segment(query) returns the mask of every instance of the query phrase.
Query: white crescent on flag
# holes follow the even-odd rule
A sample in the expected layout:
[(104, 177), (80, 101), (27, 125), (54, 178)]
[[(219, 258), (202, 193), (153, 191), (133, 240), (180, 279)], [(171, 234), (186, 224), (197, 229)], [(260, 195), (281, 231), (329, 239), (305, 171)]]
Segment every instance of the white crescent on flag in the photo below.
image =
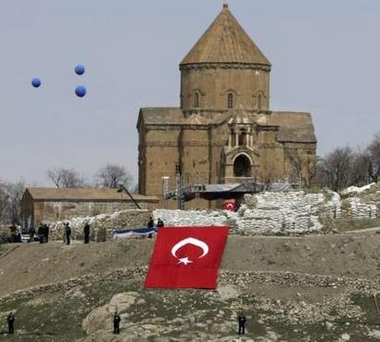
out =
[(193, 261), (189, 260), (188, 257), (180, 258), (177, 257), (176, 253), (179, 249), (188, 244), (191, 244), (198, 247), (202, 249), (203, 253), (197, 258), (199, 259), (203, 257), (208, 254), (209, 250), (208, 246), (205, 242), (192, 237), (188, 237), (188, 238), (182, 240), (177, 243), (172, 247), (171, 252), (172, 255), (179, 260), (178, 264), (182, 263), (186, 265), (193, 262)]
[(234, 208), (234, 204), (232, 203), (227, 203), (226, 206), (226, 210), (233, 210)]

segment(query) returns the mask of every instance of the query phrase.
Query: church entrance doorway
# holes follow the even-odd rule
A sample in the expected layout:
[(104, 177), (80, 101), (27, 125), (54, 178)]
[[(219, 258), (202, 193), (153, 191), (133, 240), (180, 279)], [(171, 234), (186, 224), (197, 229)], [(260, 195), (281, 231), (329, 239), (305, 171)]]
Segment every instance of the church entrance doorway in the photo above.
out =
[(252, 172), (251, 171), (251, 164), (249, 159), (246, 155), (242, 154), (235, 159), (233, 168), (234, 172), (234, 177), (251, 177)]

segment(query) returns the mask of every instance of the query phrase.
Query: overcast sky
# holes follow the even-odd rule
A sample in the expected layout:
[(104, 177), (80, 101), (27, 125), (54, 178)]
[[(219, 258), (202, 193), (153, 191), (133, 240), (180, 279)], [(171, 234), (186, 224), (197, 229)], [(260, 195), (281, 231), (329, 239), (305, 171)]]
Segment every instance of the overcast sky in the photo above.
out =
[[(180, 80), (179, 63), (222, 9), (223, 0), (185, 0), (138, 1), (116, 0), (98, 1), (90, 0), (2, 0), (0, 6), (1, 75), (0, 90), (1, 123), (0, 128), (0, 179), (4, 181), (24, 181), (30, 186), (54, 186), (46, 177), (46, 170), (63, 167), (74, 169), (90, 180), (99, 169), (109, 163), (125, 166), (137, 181), (137, 160), (138, 138), (136, 128), (139, 107), (179, 106)], [(272, 64), (271, 79), (271, 109), (312, 112), (318, 143), (318, 153), (321, 157), (337, 147), (366, 145), (380, 129), (379, 82), (380, 76), (380, 0), (322, 0), (316, 1), (294, 0), (229, 0), (229, 9)], [(74, 89), (80, 83), (87, 87), (87, 95), (82, 98), (75, 96)], [(86, 73), (79, 77), (73, 70), (78, 63), (86, 66)], [(34, 89), (30, 83), (32, 77), (40, 77), (42, 86)]]

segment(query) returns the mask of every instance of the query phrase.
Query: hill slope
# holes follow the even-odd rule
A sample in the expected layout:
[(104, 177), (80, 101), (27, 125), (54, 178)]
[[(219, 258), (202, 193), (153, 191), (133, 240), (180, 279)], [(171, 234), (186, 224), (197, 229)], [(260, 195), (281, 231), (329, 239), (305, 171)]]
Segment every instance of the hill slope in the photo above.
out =
[[(42, 244), (0, 245), (0, 314), (4, 315), (11, 310), (16, 310), (17, 332), (11, 341), (202, 341), (232, 341), (236, 339), (236, 313), (241, 310), (245, 311), (248, 319), (246, 341), (346, 341), (376, 341), (380, 338), (377, 301), (375, 294), (379, 289), (380, 260), (378, 254), (380, 243), (380, 236), (375, 229), (357, 233), (293, 238), (285, 237), (251, 237), (229, 236), (221, 267), (217, 291), (186, 290), (178, 291), (151, 290), (143, 291), (142, 286), (154, 243), (152, 239), (113, 241), (85, 245), (78, 242), (66, 247), (60, 242)], [(122, 335), (115, 337), (111, 332), (111, 316), (117, 307), (122, 317)]]

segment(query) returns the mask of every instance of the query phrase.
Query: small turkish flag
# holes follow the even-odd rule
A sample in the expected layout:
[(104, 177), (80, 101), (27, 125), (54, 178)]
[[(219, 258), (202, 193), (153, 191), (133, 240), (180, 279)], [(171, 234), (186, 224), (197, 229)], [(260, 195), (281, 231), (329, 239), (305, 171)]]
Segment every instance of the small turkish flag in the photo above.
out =
[(224, 226), (198, 226), (196, 227), (167, 227), (159, 228), (152, 257), (145, 282), (144, 288), (200, 288), (215, 289), (217, 285), (217, 274), (230, 227)]

